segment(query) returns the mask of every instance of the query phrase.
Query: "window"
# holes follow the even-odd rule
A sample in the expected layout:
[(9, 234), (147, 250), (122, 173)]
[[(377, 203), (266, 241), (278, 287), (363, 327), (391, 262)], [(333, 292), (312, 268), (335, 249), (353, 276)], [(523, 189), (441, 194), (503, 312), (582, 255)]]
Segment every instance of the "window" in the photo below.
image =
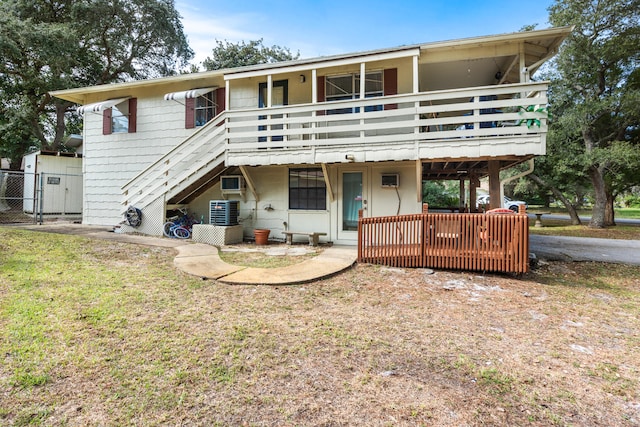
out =
[(212, 90), (206, 89), (197, 89), (186, 91), (186, 95), (182, 92), (173, 93), (165, 95), (165, 99), (182, 99), (184, 96), (185, 114), (185, 128), (190, 129), (203, 126), (213, 119), (218, 114), (225, 110), (225, 88), (219, 88)]
[(129, 106), (128, 101), (123, 102), (112, 107), (111, 122), (111, 133), (128, 133), (129, 127)]
[(289, 209), (298, 210), (326, 210), (326, 186), (322, 170), (317, 167), (312, 169), (289, 169)]
[(103, 134), (106, 135), (114, 133), (135, 133), (137, 125), (137, 98), (130, 98), (103, 110)]
[[(352, 74), (336, 76), (327, 76), (325, 87), (325, 98), (327, 102), (352, 99), (359, 99), (360, 95), (361, 80), (360, 73)], [(365, 73), (365, 98), (384, 96), (383, 87), (383, 75), (382, 71)], [(354, 109), (350, 108), (340, 108), (342, 109), (329, 110), (327, 114), (341, 114), (355, 112), (359, 112), (358, 108)], [(379, 106), (370, 106), (365, 108), (365, 111), (381, 111), (383, 106)]]
[(206, 125), (205, 124), (216, 116), (216, 103), (215, 90), (202, 95), (195, 98), (195, 127)]

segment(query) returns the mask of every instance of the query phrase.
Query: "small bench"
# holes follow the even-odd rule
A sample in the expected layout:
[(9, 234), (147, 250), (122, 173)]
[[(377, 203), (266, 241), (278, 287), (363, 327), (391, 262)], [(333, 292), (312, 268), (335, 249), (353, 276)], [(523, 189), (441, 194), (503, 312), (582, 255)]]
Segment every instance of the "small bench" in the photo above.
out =
[(320, 232), (302, 232), (286, 231), (281, 232), (286, 236), (286, 244), (291, 245), (292, 241), (293, 235), (304, 235), (308, 236), (309, 240), (309, 246), (317, 246), (319, 242), (319, 236), (326, 236), (328, 233)]

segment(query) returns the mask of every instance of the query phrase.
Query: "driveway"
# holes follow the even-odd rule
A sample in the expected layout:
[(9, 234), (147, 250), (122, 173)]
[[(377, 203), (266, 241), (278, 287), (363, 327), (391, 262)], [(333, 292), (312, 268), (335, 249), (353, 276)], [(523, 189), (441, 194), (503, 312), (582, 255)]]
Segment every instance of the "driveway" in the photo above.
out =
[(535, 254), (537, 258), (551, 260), (574, 261), (592, 261), (629, 264), (634, 265), (640, 265), (640, 241), (636, 240), (620, 240), (593, 238), (536, 235), (530, 234), (530, 252)]

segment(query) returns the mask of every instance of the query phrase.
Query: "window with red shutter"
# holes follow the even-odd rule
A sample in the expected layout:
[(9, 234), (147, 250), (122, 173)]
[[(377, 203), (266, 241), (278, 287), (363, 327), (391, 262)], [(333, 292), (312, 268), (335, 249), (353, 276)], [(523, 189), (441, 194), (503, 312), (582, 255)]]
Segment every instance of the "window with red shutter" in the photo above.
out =
[(108, 135), (114, 133), (135, 133), (137, 129), (137, 98), (130, 98), (110, 108), (105, 109), (103, 112), (103, 134)]

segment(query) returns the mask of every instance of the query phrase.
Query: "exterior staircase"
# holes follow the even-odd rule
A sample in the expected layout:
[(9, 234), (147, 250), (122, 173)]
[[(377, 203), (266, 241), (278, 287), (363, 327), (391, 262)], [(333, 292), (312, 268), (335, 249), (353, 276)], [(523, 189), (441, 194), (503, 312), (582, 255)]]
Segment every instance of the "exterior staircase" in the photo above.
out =
[(216, 117), (142, 171), (122, 187), (123, 201), (123, 213), (130, 205), (142, 209), (164, 195), (166, 203), (180, 203), (187, 199), (206, 184), (216, 178), (226, 169), (224, 165), (225, 153), (226, 111)]

